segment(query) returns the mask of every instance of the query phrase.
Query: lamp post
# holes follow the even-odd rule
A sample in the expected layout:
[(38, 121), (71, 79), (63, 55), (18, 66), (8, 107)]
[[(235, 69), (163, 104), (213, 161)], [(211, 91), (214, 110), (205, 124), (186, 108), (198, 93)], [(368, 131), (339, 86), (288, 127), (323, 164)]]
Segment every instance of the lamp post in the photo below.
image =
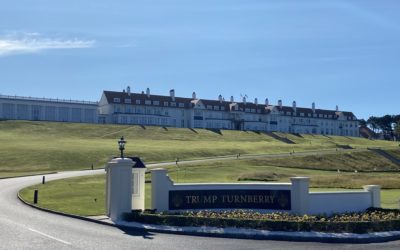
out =
[(126, 140), (125, 142), (123, 135), (120, 140), (118, 142), (119, 145), (119, 149), (121, 153), (121, 158), (124, 158), (123, 152), (125, 148)]

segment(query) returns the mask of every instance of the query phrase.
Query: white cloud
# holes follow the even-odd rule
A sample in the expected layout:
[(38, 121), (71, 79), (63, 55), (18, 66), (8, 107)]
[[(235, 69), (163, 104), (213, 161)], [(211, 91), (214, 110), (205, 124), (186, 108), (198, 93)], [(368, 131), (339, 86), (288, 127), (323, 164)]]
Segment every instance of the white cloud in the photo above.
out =
[(13, 34), (0, 37), (0, 56), (8, 55), (12, 54), (33, 53), (39, 52), (44, 50), (57, 49), (70, 49), (89, 48), (94, 46), (95, 40), (83, 40), (76, 38), (69, 39), (55, 38), (45, 37), (38, 33), (24, 33), (22, 34)]

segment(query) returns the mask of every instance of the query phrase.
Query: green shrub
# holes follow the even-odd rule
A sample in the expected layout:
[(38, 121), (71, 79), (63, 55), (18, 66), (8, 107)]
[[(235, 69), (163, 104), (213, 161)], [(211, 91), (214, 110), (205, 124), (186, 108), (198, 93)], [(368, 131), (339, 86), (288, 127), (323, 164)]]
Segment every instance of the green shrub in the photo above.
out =
[(195, 211), (180, 213), (154, 213), (154, 211), (147, 213), (134, 212), (125, 214), (123, 218), (127, 221), (135, 221), (140, 223), (177, 226), (203, 226), (218, 227), (222, 228), (226, 227), (247, 228), (274, 231), (309, 231), (332, 232), (364, 233), (386, 231), (400, 230), (400, 214), (399, 210), (370, 209), (362, 213), (356, 213), (328, 216), (298, 216), (281, 213), (276, 213), (262, 214), (257, 212), (253, 213), (243, 210), (223, 211), (219, 212), (211, 211)]

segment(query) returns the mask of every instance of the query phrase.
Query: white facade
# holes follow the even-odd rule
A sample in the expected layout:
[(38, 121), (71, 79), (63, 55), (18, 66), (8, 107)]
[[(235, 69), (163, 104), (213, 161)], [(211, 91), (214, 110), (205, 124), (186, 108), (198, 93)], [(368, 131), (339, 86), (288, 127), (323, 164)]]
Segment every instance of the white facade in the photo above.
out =
[(230, 101), (225, 101), (221, 95), (215, 100), (197, 99), (195, 93), (189, 98), (175, 97), (175, 91), (171, 90), (169, 96), (152, 95), (149, 89), (144, 93), (131, 93), (130, 88), (121, 92), (104, 91), (99, 102), (77, 101), (0, 95), (0, 119), (72, 122), (144, 125), (185, 128), (222, 129), (309, 134), (338, 135), (359, 137), (359, 128), (358, 121), (353, 113), (336, 110), (328, 110), (316, 109), (314, 102), (311, 108), (305, 108), (297, 107), (295, 101), (291, 107), (281, 105), (283, 101), (278, 101), (277, 105), (271, 105), (266, 98), (265, 104), (259, 104), (256, 98), (253, 104), (244, 98), (241, 102), (235, 102), (231, 96)]
[(19, 120), (51, 121), (86, 123), (97, 123), (97, 108), (98, 106), (96, 102), (78, 101), (53, 99), (12, 96), (0, 95), (0, 119)]
[(244, 99), (240, 102), (235, 102), (232, 97), (229, 102), (224, 100), (219, 96), (218, 100), (211, 100), (197, 99), (195, 94), (190, 98), (175, 97), (175, 91), (171, 89), (170, 96), (151, 95), (149, 89), (144, 93), (132, 93), (128, 91), (118, 92), (104, 91), (99, 104), (99, 123), (127, 124), (148, 125), (185, 128), (222, 129), (280, 132), (291, 133), (351, 136), (359, 137), (358, 121), (353, 113), (336, 110), (329, 110), (315, 109), (314, 102), (311, 108), (297, 108), (294, 102), (292, 107), (282, 106), (282, 100), (276, 105), (270, 105), (266, 99), (266, 104), (259, 104), (256, 99), (254, 103), (248, 102)]

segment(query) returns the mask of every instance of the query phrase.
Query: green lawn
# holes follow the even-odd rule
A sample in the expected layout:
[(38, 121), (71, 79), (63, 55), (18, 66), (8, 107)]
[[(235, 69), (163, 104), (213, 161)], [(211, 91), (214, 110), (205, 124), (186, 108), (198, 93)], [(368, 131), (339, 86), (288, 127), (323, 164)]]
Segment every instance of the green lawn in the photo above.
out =
[(228, 130), (216, 131), (201, 129), (186, 129), (136, 126), (88, 124), (48, 122), (18, 121), (0, 121), (0, 177), (25, 175), (26, 173), (71, 170), (89, 169), (93, 163), (95, 168), (101, 167), (113, 156), (118, 155), (117, 144), (118, 138), (123, 135), (128, 142), (126, 146), (126, 154), (140, 156), (146, 163), (175, 160), (177, 156), (181, 159), (189, 159), (240, 154), (262, 154), (283, 153), (330, 149), (334, 151), (338, 144), (349, 145), (354, 148), (362, 149), (368, 147), (382, 147), (388, 149), (398, 149), (397, 143), (385, 141), (374, 141), (365, 139), (348, 137), (313, 135), (304, 135), (298, 136), (289, 134), (277, 133), (283, 137), (287, 137), (296, 142), (296, 144), (288, 144), (275, 139), (264, 133), (245, 131), (232, 131)]
[[(296, 143), (288, 144), (261, 132), (223, 130), (219, 131), (137, 126), (20, 121), (0, 121), (0, 178), (69, 170), (91, 169), (92, 163), (95, 168), (103, 167), (110, 158), (118, 154), (117, 141), (123, 135), (127, 141), (126, 155), (140, 156), (146, 163), (168, 161), (174, 161), (178, 156), (180, 160), (241, 154), (242, 155), (269, 154), (296, 152), (292, 155), (281, 157), (272, 157), (219, 161), (190, 165), (173, 166), (167, 167), (173, 180), (179, 182), (226, 182), (249, 181), (289, 181), (290, 176), (310, 176), (312, 188), (358, 188), (366, 184), (377, 184), (383, 186), (382, 198), (385, 207), (395, 207), (399, 198), (400, 182), (399, 167), (381, 156), (366, 149), (370, 147), (379, 147), (400, 158), (400, 150), (397, 142), (393, 142), (349, 137), (314, 135), (299, 135), (280, 133), (275, 133)], [(27, 200), (31, 202), (34, 188), (39, 188), (39, 205), (75, 214), (89, 215), (104, 214), (104, 176), (95, 176), (62, 180), (24, 189), (20, 194)], [(321, 152), (317, 154), (302, 156), (297, 153), (312, 150)], [(356, 150), (342, 150), (341, 146), (348, 146)], [(145, 205), (150, 208), (148, 192)], [(151, 187), (147, 183), (146, 190)]]
[[(289, 182), (291, 176), (307, 176), (311, 177), (311, 184), (312, 190), (323, 190), (361, 189), (363, 185), (374, 184), (382, 185), (382, 206), (388, 208), (397, 208), (400, 197), (400, 173), (386, 173), (382, 172), (370, 173), (369, 172), (361, 173), (340, 172), (295, 168), (280, 167), (264, 165), (254, 165), (252, 159), (245, 160), (217, 161), (208, 163), (198, 164), (183, 165), (179, 167), (173, 166), (166, 167), (172, 180), (181, 183), (229, 182), (237, 182), (243, 180), (256, 180), (278, 182)], [(99, 176), (81, 177), (51, 182), (44, 185), (38, 185), (26, 188), (20, 192), (22, 196), (26, 201), (32, 201), (34, 188), (39, 190), (39, 205), (53, 209), (75, 214), (88, 215), (105, 214), (104, 205), (105, 175), (97, 175)], [(146, 183), (146, 207), (150, 209), (150, 193), (151, 183)], [(151, 179), (150, 173), (146, 173), (146, 181)], [(97, 199), (96, 203), (93, 199)]]

